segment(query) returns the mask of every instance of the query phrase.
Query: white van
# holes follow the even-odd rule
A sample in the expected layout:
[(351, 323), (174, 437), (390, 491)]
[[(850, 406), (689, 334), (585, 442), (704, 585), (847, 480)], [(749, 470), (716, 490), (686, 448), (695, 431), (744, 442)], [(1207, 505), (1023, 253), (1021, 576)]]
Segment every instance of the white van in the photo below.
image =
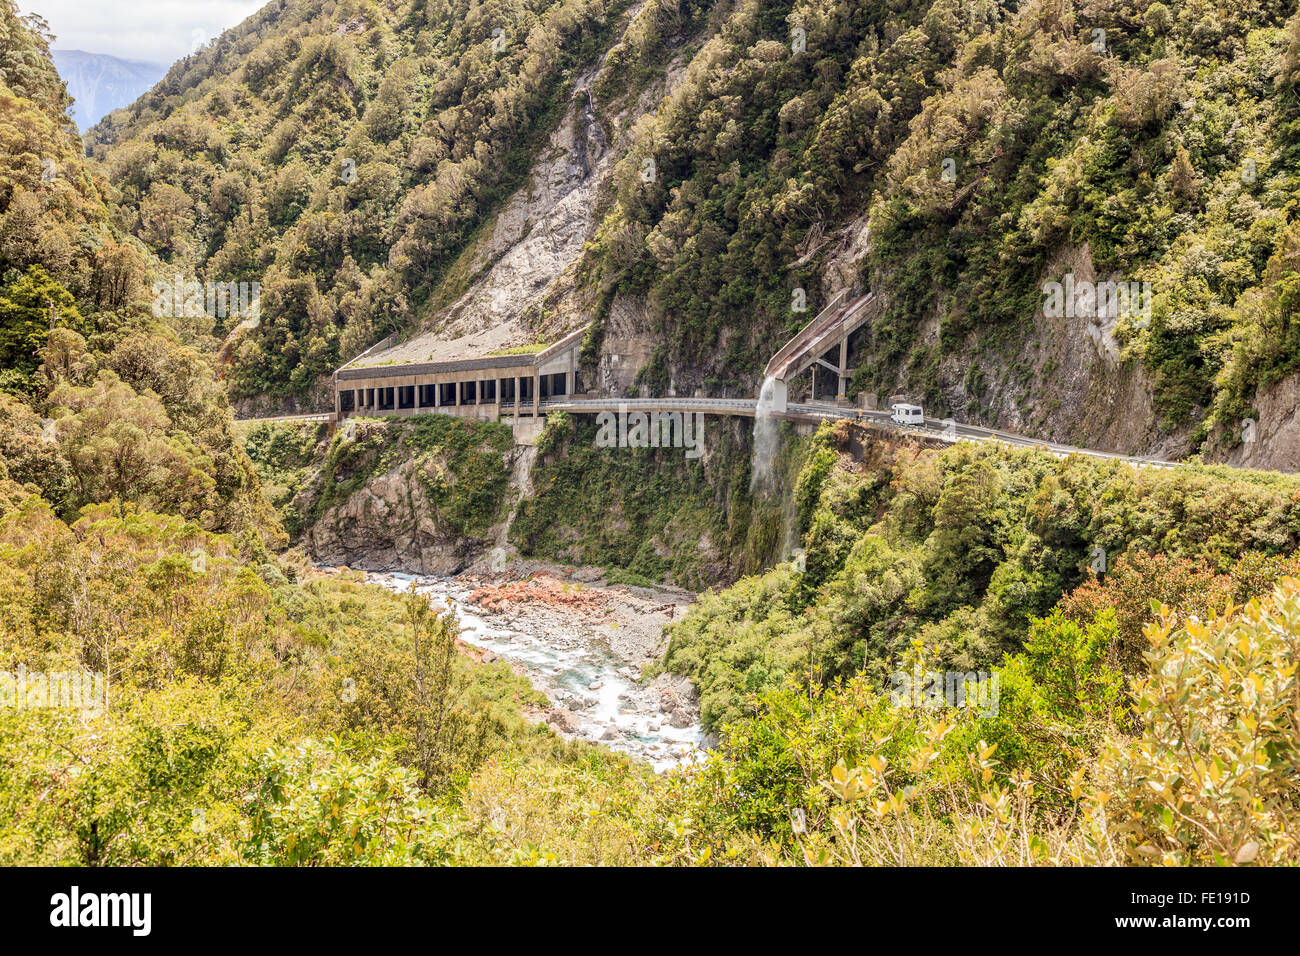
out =
[(895, 423), (903, 425), (913, 425), (920, 426), (924, 424), (924, 412), (921, 406), (902, 403), (892, 404), (890, 419)]

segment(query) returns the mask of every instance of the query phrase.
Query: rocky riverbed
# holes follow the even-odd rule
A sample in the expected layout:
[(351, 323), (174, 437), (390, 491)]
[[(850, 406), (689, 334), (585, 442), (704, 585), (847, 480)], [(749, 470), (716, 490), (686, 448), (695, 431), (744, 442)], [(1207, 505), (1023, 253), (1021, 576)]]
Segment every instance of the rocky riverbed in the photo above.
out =
[(463, 642), (505, 659), (546, 695), (552, 706), (534, 715), (565, 737), (592, 741), (648, 761), (661, 771), (699, 758), (703, 742), (696, 691), (688, 678), (666, 674), (642, 681), (642, 670), (662, 658), (665, 625), (682, 616), (692, 597), (688, 593), (603, 585), (596, 576), (517, 568), (499, 572), (468, 572), (450, 579), (390, 572), (371, 572), (367, 579), (395, 591), (415, 590), (440, 604), (449, 599), (461, 623)]

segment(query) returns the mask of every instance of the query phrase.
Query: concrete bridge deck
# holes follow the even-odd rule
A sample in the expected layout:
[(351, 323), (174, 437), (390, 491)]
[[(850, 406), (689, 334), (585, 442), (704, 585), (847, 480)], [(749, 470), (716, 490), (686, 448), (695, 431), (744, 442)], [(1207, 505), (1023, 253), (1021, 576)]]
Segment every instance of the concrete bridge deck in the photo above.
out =
[[(963, 441), (992, 441), (1016, 447), (1035, 448), (1058, 457), (1076, 454), (1121, 461), (1140, 466), (1169, 468), (1179, 464), (1159, 459), (1127, 455), (1038, 440), (1026, 436), (975, 426), (955, 423), (951, 420), (925, 419), (923, 426), (900, 425), (890, 420), (888, 411), (857, 409), (822, 403), (796, 404), (790, 403), (784, 412), (772, 412), (777, 419), (809, 423), (844, 419), (873, 425), (891, 431), (948, 443)], [(757, 415), (758, 401), (749, 399), (682, 398), (607, 399), (544, 400), (540, 406), (542, 412), (565, 411), (580, 414), (597, 414), (601, 412), (677, 412), (735, 416), (752, 418)]]
[(275, 416), (253, 418), (235, 419), (240, 423), (291, 423), (295, 422), (308, 423), (314, 423), (334, 422), (336, 418), (335, 414), (330, 412), (313, 413)]
[(846, 304), (842, 293), (833, 299), (823, 310), (780, 349), (765, 368), (765, 378), (786, 381), (819, 362), (824, 355), (837, 346), (841, 349), (840, 364), (833, 369), (841, 378), (846, 377), (847, 358), (845, 354), (848, 337), (870, 317), (874, 298), (870, 293)]

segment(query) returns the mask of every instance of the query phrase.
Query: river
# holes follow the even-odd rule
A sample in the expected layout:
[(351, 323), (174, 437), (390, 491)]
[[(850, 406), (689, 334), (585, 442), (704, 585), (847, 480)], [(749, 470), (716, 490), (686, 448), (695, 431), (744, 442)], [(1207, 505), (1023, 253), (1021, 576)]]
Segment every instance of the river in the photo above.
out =
[[(468, 644), (491, 652), (517, 667), (555, 708), (565, 711), (566, 728), (554, 728), (565, 736), (592, 741), (650, 763), (661, 772), (701, 758), (704, 735), (695, 712), (678, 709), (665, 713), (665, 688), (675, 684), (667, 675), (649, 684), (638, 681), (639, 665), (613, 651), (607, 632), (579, 614), (565, 615), (562, 608), (547, 607), (545, 614), (531, 614), (527, 611), (507, 617), (484, 612), (468, 599), (475, 585), (452, 579), (388, 572), (369, 572), (366, 579), (396, 592), (416, 591), (440, 606), (449, 599), (462, 627), (461, 639)], [(685, 681), (676, 677), (676, 687)]]

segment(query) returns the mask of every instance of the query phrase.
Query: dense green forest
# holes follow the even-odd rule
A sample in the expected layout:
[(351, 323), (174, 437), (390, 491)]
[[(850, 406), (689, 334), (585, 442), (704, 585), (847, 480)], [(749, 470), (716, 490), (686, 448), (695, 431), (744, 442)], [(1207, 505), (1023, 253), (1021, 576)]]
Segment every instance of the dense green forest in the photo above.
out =
[[(713, 585), (673, 627), (661, 669), (693, 678), (716, 744), (698, 766), (662, 774), (597, 744), (566, 741), (535, 717), (546, 702), (516, 671), (463, 645), (452, 611), (368, 585), (360, 572), (320, 568), (295, 543), (317, 518), (401, 463), (414, 462), (440, 527), (484, 539), (510, 509), (512, 440), (505, 425), (440, 418), (352, 422), (353, 428), (235, 424), (231, 397), (298, 393), (382, 335), (428, 325), (466, 282), (457, 260), (525, 174), (580, 75), (598, 67), (597, 112), (641, 107), (576, 276), (600, 321), (614, 294), (645, 297), (658, 347), (639, 387), (668, 380), (746, 388), (791, 327), (790, 288), (806, 283), (815, 308), (827, 229), (862, 217), (874, 242), (851, 269), (887, 303), (867, 334), (878, 356), (857, 386), (882, 388), (900, 368), (926, 377), (947, 355), (1016, 348), (1061, 248), (1088, 248), (1095, 266), (1154, 283), (1151, 323), (1120, 323), (1125, 354), (1151, 372), (1159, 414), (1204, 438), (1247, 411), (1259, 387), (1297, 370), (1293, 206), (1300, 19), (1281, 3), (1022, 2), (587, 0), (278, 0), (174, 67), (156, 89), (78, 142), (43, 25), (0, 0), (0, 673), (0, 863), (86, 865), (803, 864), (1299, 864), (1300, 479), (1192, 462), (1168, 470), (984, 444), (935, 448), (839, 426), (784, 438), (773, 468), (789, 488), (771, 501), (751, 484), (751, 445), (733, 428), (699, 461), (595, 452), (591, 421), (554, 415), (542, 434), (508, 540), (528, 560), (600, 565), (625, 584)], [(221, 349), (233, 328), (209, 317), (155, 315), (150, 283), (173, 274), (263, 283), (262, 321)], [(9, 705), (50, 693), (44, 674), (98, 674), (96, 708)], [(944, 706), (934, 672), (958, 671), (964, 706)], [(642, 99), (672, 62), (681, 76), (662, 101)], [(801, 547), (795, 561), (769, 562), (787, 536)], [(930, 696), (899, 699), (900, 680)]]
[[(1262, 555), (1288, 555), (1264, 563), (1267, 584), (1298, 569), (1292, 557), (1300, 532), (1299, 481), (1289, 476), (1198, 467), (1148, 471), (1080, 456), (1059, 460), (1042, 453), (960, 445), (945, 453), (885, 448), (866, 470), (838, 462), (848, 445), (848, 428), (823, 426), (795, 486), (800, 535), (806, 550), (802, 572), (787, 563), (702, 598), (689, 619), (674, 627), (665, 666), (694, 677), (702, 690), (705, 720), (719, 725), (739, 715), (744, 696), (780, 685), (791, 672), (813, 672), (823, 682), (858, 673), (883, 686), (915, 641), (923, 645), (933, 665), (967, 672), (991, 666), (1022, 647), (1034, 621), (1050, 612), (1063, 594), (1084, 583), (1091, 567), (1106, 574), (1107, 586), (1133, 571), (1126, 558), (1152, 556), (1206, 574), (1227, 573), (1248, 557), (1252, 568)], [(1238, 589), (1227, 592), (1239, 604), (1256, 593)], [(1179, 594), (1178, 605), (1198, 597)], [(1140, 648), (1126, 659), (1141, 660)]]
[[(1096, 272), (1152, 282), (1155, 297), (1149, 322), (1122, 321), (1117, 336), (1151, 374), (1160, 421), (1173, 430), (1195, 421), (1199, 437), (1247, 412), (1256, 388), (1295, 370), (1290, 277), (1293, 273), (1298, 26), (1289, 3), (1249, 2), (1232, 6), (1116, 0), (1085, 3), (991, 2), (825, 3), (740, 3), (692, 62), (687, 83), (644, 124), (637, 145), (619, 170), (617, 197), (588, 263), (601, 282), (649, 291), (666, 348), (675, 356), (706, 354), (729, 343), (712, 372), (751, 377), (800, 320), (788, 310), (792, 287), (816, 288), (818, 244), (828, 224), (866, 214), (874, 239), (860, 265), (864, 284), (887, 299), (870, 332), (871, 363), (860, 368), (858, 386), (891, 387), (904, 367), (918, 395), (947, 406), (937, 373), (944, 357), (1018, 352), (1063, 250), (1088, 248)], [(990, 412), (979, 382), (970, 382), (964, 418), (975, 421)], [(652, 157), (661, 176), (655, 188), (645, 188), (633, 172)], [(762, 336), (728, 335), (739, 320)], [(803, 50), (793, 53), (788, 35), (798, 29)], [(928, 319), (937, 319), (937, 335), (921, 334)]]

